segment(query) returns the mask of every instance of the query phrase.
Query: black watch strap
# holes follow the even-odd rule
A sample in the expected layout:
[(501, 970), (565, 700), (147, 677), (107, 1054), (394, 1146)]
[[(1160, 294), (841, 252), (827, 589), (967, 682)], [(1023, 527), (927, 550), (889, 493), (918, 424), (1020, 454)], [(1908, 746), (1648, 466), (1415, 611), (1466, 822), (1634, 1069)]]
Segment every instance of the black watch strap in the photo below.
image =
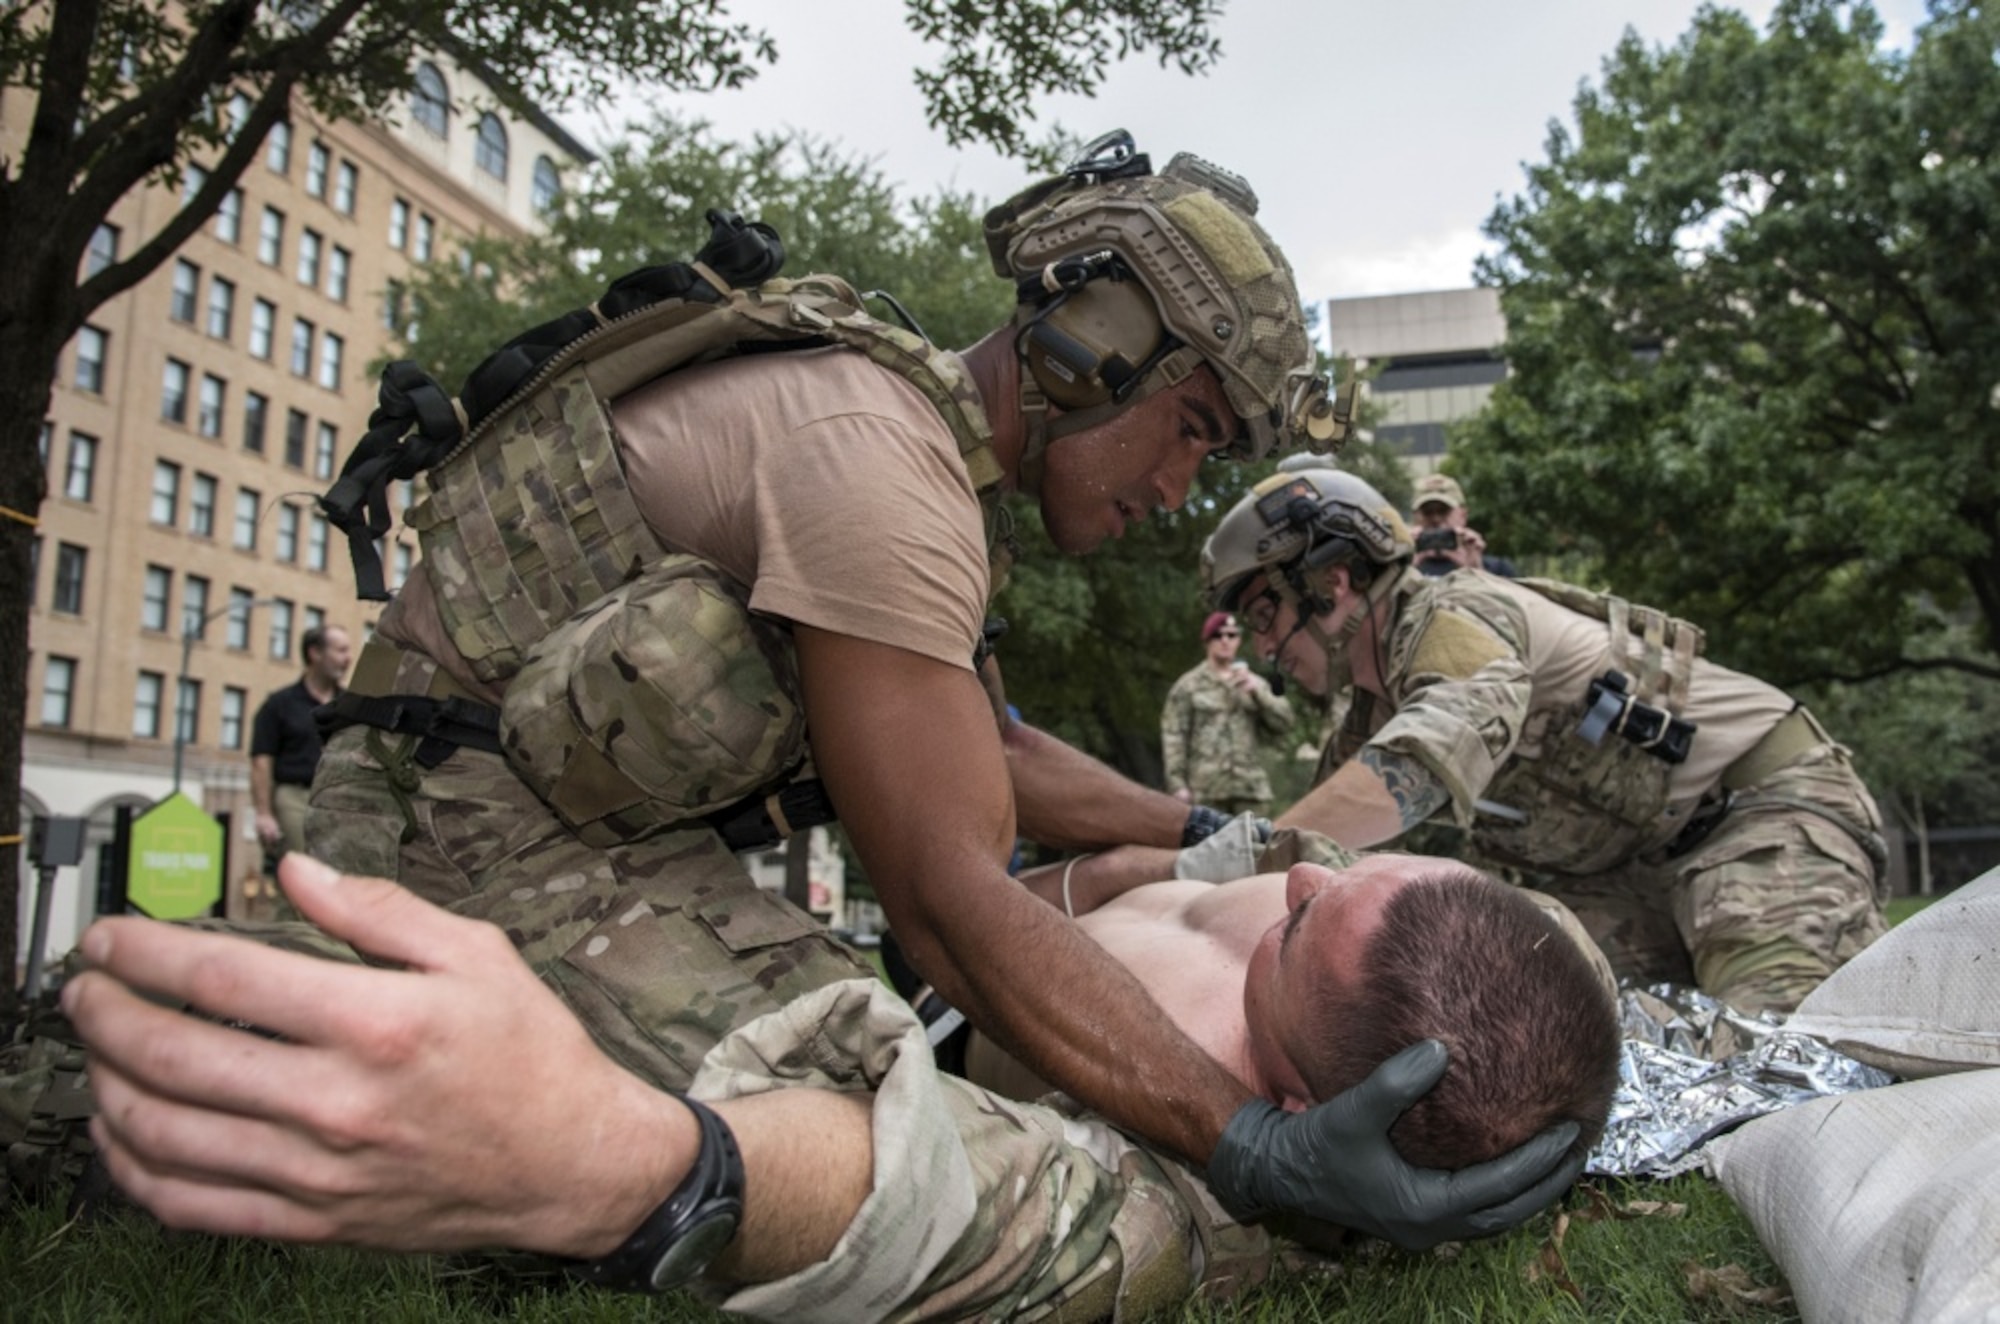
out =
[(690, 1097), (676, 1095), (694, 1114), (701, 1136), (695, 1162), (679, 1185), (616, 1250), (596, 1261), (570, 1261), (568, 1270), (583, 1281), (614, 1290), (660, 1293), (691, 1281), (731, 1242), (742, 1215), (746, 1176), (741, 1155), (729, 1127), (714, 1111)]
[(1229, 816), (1214, 808), (1196, 803), (1191, 808), (1186, 819), (1181, 840), (1182, 848), (1190, 847), (1207, 838), (1229, 821)]

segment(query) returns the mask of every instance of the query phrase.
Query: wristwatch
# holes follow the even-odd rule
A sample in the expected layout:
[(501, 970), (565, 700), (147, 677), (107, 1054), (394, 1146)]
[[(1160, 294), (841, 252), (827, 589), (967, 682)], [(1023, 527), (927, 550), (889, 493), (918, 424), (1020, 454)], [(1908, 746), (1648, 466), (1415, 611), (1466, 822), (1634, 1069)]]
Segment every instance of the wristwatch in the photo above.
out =
[(571, 1262), (570, 1273), (594, 1285), (615, 1290), (649, 1293), (670, 1291), (695, 1279), (733, 1240), (742, 1217), (746, 1174), (738, 1147), (728, 1126), (714, 1111), (690, 1097), (676, 1095), (695, 1115), (701, 1136), (695, 1162), (678, 1187), (640, 1225), (625, 1243), (600, 1260)]

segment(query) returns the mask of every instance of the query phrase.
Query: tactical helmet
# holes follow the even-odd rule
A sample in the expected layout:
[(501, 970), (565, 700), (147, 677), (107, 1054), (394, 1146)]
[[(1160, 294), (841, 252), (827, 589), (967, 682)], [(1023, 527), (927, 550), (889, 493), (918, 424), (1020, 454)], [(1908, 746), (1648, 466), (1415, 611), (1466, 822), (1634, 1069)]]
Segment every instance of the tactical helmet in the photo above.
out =
[[(1214, 368), (1243, 427), (1232, 453), (1253, 460), (1302, 442), (1326, 451), (1346, 440), (1352, 401), (1329, 399), (1326, 380), (1317, 374), (1291, 269), (1267, 233), (1254, 220), (1258, 199), (1243, 179), (1187, 154), (1177, 155), (1159, 175), (1122, 129), (1093, 142), (1062, 174), (1031, 187), (987, 213), (985, 237), (996, 274), (1017, 283), (1017, 344), (1023, 357), (1022, 404), (1031, 466), (1049, 441), (1093, 426), (1156, 391), (1177, 384), (1204, 361)], [(1051, 402), (1066, 412), (1052, 425), (1045, 412)]]
[(1414, 554), (1414, 542), (1408, 526), (1393, 504), (1370, 484), (1352, 474), (1325, 468), (1276, 473), (1260, 482), (1227, 513), (1204, 546), (1201, 561), (1204, 590), (1216, 610), (1236, 611), (1244, 588), (1259, 571), (1268, 571), (1304, 594), (1304, 572), (1360, 560), (1378, 568), (1408, 562)]

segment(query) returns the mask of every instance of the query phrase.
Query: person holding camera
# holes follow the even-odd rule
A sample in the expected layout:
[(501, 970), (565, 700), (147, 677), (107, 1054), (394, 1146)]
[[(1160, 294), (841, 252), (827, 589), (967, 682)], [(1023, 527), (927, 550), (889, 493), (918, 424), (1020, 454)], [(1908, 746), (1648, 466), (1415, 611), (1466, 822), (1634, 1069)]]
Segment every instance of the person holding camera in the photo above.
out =
[(1431, 473), (1417, 480), (1411, 521), (1416, 525), (1414, 568), (1429, 578), (1464, 568), (1480, 569), (1507, 578), (1518, 578), (1518, 571), (1510, 560), (1488, 553), (1483, 536), (1469, 526), (1463, 489), (1456, 480), (1441, 473)]

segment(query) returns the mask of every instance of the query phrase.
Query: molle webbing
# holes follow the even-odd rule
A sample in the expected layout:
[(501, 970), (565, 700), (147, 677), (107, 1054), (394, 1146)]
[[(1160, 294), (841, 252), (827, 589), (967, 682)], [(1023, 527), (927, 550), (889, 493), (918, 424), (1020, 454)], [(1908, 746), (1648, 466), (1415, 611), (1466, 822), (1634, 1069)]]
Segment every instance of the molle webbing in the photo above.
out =
[[(844, 345), (908, 380), (937, 410), (952, 432), (994, 531), (1000, 473), (976, 390), (957, 358), (864, 314), (851, 288), (833, 278), (811, 277), (798, 282), (774, 281), (752, 291), (731, 291), (720, 307), (671, 301), (630, 315), (560, 352), (536, 371), (535, 389), (473, 430), (454, 453), (429, 472), (430, 496), (410, 513), (450, 639), (480, 679), (502, 683), (519, 668), (527, 650), (582, 607), (620, 586), (667, 553), (640, 516), (622, 470), (608, 402), (678, 367), (765, 349)], [(991, 537), (996, 574), (1004, 569), (1007, 539)]]
[(1699, 627), (1651, 607), (1630, 603), (1618, 597), (1551, 580), (1527, 578), (1512, 581), (1561, 606), (1607, 623), (1614, 667), (1632, 678), (1635, 699), (1677, 715), (1684, 711), (1695, 659), (1701, 654), (1706, 638)]

